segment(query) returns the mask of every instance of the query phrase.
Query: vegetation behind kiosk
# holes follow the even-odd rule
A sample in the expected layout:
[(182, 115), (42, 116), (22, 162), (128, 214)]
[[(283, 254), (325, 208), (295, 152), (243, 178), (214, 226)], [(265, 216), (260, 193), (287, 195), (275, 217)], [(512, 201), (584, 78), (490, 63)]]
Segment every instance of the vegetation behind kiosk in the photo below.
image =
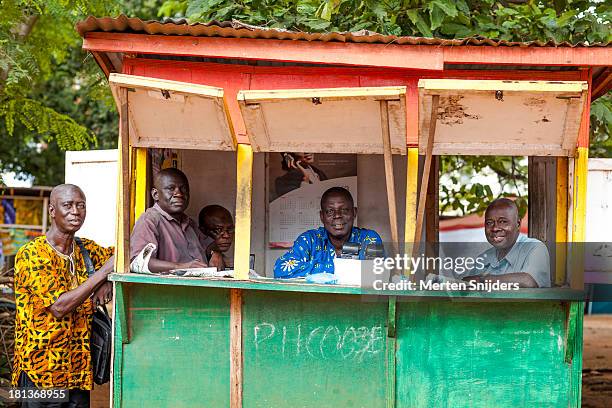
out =
[[(327, 406), (332, 407), (531, 406), (579, 406), (582, 364), (582, 273), (572, 253), (556, 254), (555, 288), (498, 293), (367, 291), (362, 288), (248, 279), (249, 254), (266, 257), (258, 243), (267, 239), (256, 218), (263, 162), (254, 161), (254, 152), (308, 151), (383, 155), (387, 196), (379, 199), (388, 211), (389, 242), (397, 244), (436, 240), (437, 213), (425, 203), (436, 198), (436, 154), (525, 155), (553, 157), (554, 184), (538, 185), (543, 197), (538, 211), (546, 208), (555, 228), (542, 228), (546, 241), (583, 241), (590, 99), (608, 83), (610, 52), (607, 47), (447, 46), (429, 39), (418, 45), (375, 35), (369, 40), (304, 41), (273, 30), (249, 30), (185, 24), (147, 22), (121, 17), (114, 19), (88, 19), (76, 26), (89, 50), (107, 75), (120, 113), (120, 180), (115, 290), (113, 406), (231, 407)], [(234, 256), (236, 279), (208, 279), (129, 274), (129, 232), (136, 218), (146, 209), (151, 167), (146, 149), (158, 147), (236, 152), (235, 189), (236, 242)], [(393, 157), (405, 154), (406, 179), (397, 179)], [(191, 184), (206, 187), (206, 174), (193, 174)]]

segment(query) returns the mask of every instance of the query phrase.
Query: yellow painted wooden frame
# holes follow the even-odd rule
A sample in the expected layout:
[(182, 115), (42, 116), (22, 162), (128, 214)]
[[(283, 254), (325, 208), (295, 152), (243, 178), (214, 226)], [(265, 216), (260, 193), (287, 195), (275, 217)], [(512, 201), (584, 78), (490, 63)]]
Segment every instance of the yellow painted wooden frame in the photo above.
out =
[(434, 96), (438, 96), (440, 101), (436, 112), (438, 123), (434, 136), (433, 155), (492, 155), (529, 156), (573, 156), (580, 129), (580, 124), (588, 92), (588, 83), (584, 81), (544, 81), (421, 79), (419, 83), (419, 147), (421, 152), (425, 151), (429, 136), (429, 126)]
[(368, 87), (272, 90), (239, 90), (237, 97), (252, 148), (254, 152), (307, 151), (317, 153), (333, 152), (338, 153), (383, 154), (385, 149), (383, 142), (381, 123), (380, 102), (385, 101), (389, 118), (388, 122), (391, 154), (406, 154), (406, 86), (394, 87)]
[[(120, 89), (127, 89), (128, 108), (129, 112), (130, 144), (134, 147), (146, 147), (211, 150), (235, 150), (237, 144), (228, 108), (224, 96), (224, 89), (220, 88), (190, 83), (123, 74), (112, 73), (109, 77), (109, 84), (118, 107)], [(205, 124), (208, 130), (204, 133), (202, 130)], [(164, 117), (167, 113), (171, 117)]]

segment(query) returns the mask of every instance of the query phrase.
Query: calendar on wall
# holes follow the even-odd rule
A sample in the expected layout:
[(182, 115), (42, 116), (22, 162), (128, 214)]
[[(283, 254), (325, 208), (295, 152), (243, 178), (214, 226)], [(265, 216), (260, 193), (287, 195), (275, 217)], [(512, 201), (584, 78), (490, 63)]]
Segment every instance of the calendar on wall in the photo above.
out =
[(268, 170), (269, 224), (268, 228), (269, 234), (268, 240), (270, 248), (287, 248), (291, 247), (295, 238), (307, 230), (317, 228), (322, 225), (319, 214), (321, 196), (329, 188), (338, 186), (346, 188), (350, 191), (357, 207), (357, 156), (352, 154), (334, 154), (292, 153), (270, 153), (268, 157)]

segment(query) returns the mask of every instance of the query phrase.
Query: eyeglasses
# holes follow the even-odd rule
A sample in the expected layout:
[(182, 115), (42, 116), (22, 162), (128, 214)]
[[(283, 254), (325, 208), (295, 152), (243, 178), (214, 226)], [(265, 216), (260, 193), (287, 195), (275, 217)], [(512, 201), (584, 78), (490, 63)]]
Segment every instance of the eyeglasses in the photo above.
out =
[(328, 209), (324, 210), (324, 214), (327, 218), (331, 218), (335, 216), (337, 214), (343, 217), (347, 216), (351, 213), (352, 209), (348, 208), (341, 208), (339, 209)]
[(235, 226), (230, 226), (232, 227), (219, 227), (211, 229), (208, 230), (210, 234), (216, 237), (224, 234), (227, 235), (233, 235), (235, 231)]

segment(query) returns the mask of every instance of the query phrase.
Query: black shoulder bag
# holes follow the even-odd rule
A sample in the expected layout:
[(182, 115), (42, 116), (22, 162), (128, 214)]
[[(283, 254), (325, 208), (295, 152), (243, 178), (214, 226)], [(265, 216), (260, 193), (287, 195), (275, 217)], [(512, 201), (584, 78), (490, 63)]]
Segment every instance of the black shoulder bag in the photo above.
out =
[[(101, 385), (107, 383), (110, 379), (111, 354), (112, 334), (112, 321), (107, 310), (106, 305), (98, 306), (94, 305), (96, 308), (93, 315), (90, 340), (91, 358), (93, 369), (93, 379), (95, 383)], [(89, 276), (95, 273), (94, 266), (88, 251), (84, 246), (80, 238), (75, 237), (75, 241), (79, 247), (84, 259), (87, 271)]]

